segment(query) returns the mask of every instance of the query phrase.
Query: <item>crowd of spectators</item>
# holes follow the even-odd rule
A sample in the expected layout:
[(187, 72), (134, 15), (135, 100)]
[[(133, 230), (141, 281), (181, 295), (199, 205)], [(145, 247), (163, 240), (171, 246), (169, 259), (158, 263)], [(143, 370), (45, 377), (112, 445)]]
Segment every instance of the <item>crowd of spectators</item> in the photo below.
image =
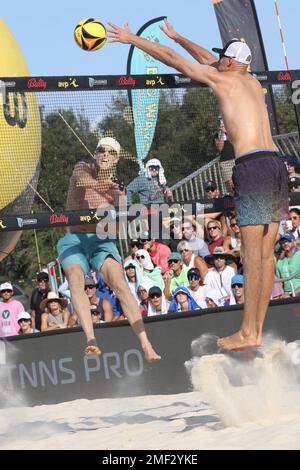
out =
[[(143, 317), (229, 306), (244, 303), (244, 288), (242, 247), (240, 231), (233, 210), (225, 213), (206, 213), (201, 222), (201, 229), (194, 218), (171, 217), (169, 221), (170, 238), (166, 240), (158, 240), (146, 232), (139, 238), (131, 239), (129, 252), (124, 260), (123, 268), (128, 285), (138, 304)], [(30, 311), (26, 312), (22, 304), (13, 298), (13, 286), (9, 280), (0, 284), (0, 337), (27, 334), (80, 326), (80, 320), (72, 304), (72, 300), (67, 281), (62, 279), (57, 293), (51, 291), (48, 271), (38, 272), (36, 280), (37, 284), (31, 294)], [(288, 219), (281, 221), (274, 253), (275, 261), (274, 284), (271, 299), (283, 298), (300, 295), (300, 208), (291, 206)], [(85, 278), (85, 292), (90, 305), (93, 324), (116, 321), (125, 319), (120, 303), (114, 292), (104, 282), (97, 273), (91, 270)], [(130, 202), (138, 195), (140, 202), (162, 202), (172, 195), (167, 186), (163, 167), (158, 159), (152, 159), (147, 163), (145, 173), (141, 172), (128, 187), (128, 194)], [(234, 190), (231, 175), (234, 159), (233, 148), (228, 140), (224, 124), (220, 118), (218, 132), (215, 136), (215, 145), (221, 156), (220, 160), (222, 179), (229, 194)], [(286, 158), (290, 192), (300, 192), (300, 166), (298, 157), (289, 154)], [(219, 198), (220, 192), (217, 183), (209, 179), (204, 185), (206, 197), (210, 199)]]

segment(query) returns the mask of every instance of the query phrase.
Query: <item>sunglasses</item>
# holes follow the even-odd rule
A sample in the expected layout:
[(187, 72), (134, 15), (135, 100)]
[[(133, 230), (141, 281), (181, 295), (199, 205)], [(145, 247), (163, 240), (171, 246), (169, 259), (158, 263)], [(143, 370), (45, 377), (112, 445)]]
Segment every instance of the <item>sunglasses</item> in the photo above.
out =
[(153, 165), (149, 166), (149, 170), (154, 171), (159, 171), (159, 168), (161, 167), (157, 166), (151, 166)]
[(230, 226), (232, 228), (236, 227), (237, 226), (239, 225), (236, 223), (231, 223)]
[(219, 259), (224, 260), (227, 258), (223, 255), (216, 255), (214, 256), (215, 260)]
[(85, 286), (85, 290), (90, 289), (92, 289), (96, 287), (97, 286)]
[(200, 279), (200, 276), (196, 274), (191, 274), (193, 275), (188, 276), (188, 279), (189, 281), (198, 280)]
[(116, 156), (117, 154), (117, 152), (115, 150), (111, 149), (107, 149), (103, 147), (99, 146), (101, 147), (96, 148), (96, 153), (105, 153), (107, 152), (108, 154)]
[(160, 298), (162, 295), (158, 293), (154, 293), (149, 296), (151, 298), (149, 299)]
[(27, 322), (25, 323), (32, 321), (29, 319), (20, 319), (18, 322), (18, 324), (20, 324), (24, 322)]
[(181, 252), (180, 253), (186, 252), (190, 252), (192, 250), (187, 249), (183, 249), (179, 251)]
[(139, 293), (137, 294), (146, 293), (148, 292), (144, 289), (140, 289), (137, 291)]
[(233, 289), (239, 287), (237, 288), (242, 288), (243, 286), (243, 284), (237, 283), (235, 284), (233, 284), (232, 287)]
[(207, 194), (208, 193), (211, 192), (215, 192), (216, 191), (216, 187), (215, 189), (209, 188), (211, 189), (206, 189)]
[(218, 228), (220, 228), (216, 226), (212, 226), (208, 228), (208, 231), (214, 230)]
[(147, 239), (142, 239), (141, 242), (144, 243), (149, 242), (152, 240), (149, 238)]
[(297, 184), (292, 184), (294, 185), (289, 185), (289, 188), (292, 189), (296, 189), (300, 186)]
[(145, 255), (136, 255), (136, 259), (138, 260), (141, 259), (145, 259)]
[(8, 289), (5, 289), (0, 292), (2, 293), (12, 293), (12, 290)]
[(168, 263), (170, 265), (174, 263), (177, 263), (181, 260), (169, 260)]

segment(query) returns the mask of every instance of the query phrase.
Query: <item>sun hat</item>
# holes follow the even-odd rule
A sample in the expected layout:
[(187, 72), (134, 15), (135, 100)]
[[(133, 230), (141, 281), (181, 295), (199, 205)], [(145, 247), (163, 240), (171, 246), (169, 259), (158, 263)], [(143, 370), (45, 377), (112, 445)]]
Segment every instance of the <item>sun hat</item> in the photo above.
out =
[(44, 310), (49, 302), (52, 301), (59, 302), (62, 308), (66, 308), (67, 306), (67, 300), (60, 298), (55, 292), (49, 291), (51, 292), (48, 292), (47, 298), (43, 300), (40, 304), (41, 311), (42, 310)]

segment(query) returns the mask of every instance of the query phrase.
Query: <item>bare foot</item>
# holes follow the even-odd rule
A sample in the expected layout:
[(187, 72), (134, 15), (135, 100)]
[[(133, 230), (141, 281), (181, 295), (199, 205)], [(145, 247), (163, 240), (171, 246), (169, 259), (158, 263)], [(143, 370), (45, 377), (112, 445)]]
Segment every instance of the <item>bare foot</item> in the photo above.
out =
[(152, 343), (148, 343), (144, 345), (143, 344), (142, 348), (144, 352), (146, 361), (150, 363), (153, 362), (159, 361), (161, 358), (154, 350), (151, 344)]
[(246, 350), (250, 348), (259, 346), (260, 344), (256, 335), (255, 336), (245, 335), (240, 329), (238, 332), (228, 337), (220, 338), (217, 342), (217, 346), (225, 350), (232, 351), (242, 351)]
[(96, 355), (98, 356), (101, 355), (101, 351), (98, 346), (95, 339), (93, 339), (88, 341), (87, 346), (85, 349), (85, 355), (89, 356)]

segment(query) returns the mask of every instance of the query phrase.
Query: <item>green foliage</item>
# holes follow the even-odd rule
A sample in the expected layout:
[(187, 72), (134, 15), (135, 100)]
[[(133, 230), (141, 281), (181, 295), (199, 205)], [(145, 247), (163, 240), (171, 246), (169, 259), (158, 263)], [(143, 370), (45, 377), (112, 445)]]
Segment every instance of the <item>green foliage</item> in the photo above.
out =
[(292, 94), (290, 86), (285, 85), (281, 85), (273, 87), (273, 91), (277, 120), (278, 124), (279, 134), (289, 133), (290, 132), (297, 131), (297, 123), (295, 109), (291, 99)]

